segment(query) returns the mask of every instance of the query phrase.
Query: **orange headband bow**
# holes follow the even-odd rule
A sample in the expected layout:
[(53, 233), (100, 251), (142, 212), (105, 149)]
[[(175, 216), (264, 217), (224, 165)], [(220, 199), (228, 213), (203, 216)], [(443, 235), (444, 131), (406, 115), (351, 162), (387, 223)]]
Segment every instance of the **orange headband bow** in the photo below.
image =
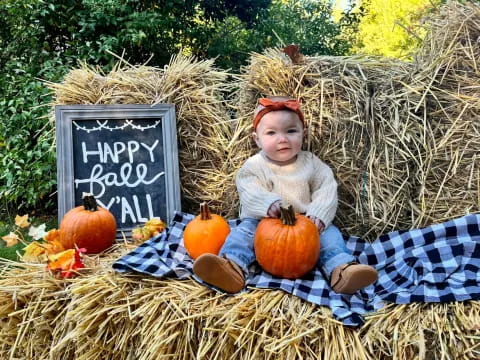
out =
[(299, 116), (300, 120), (304, 123), (304, 116), (300, 108), (300, 103), (296, 100), (278, 101), (274, 101), (267, 98), (262, 98), (258, 100), (260, 105), (264, 106), (264, 108), (258, 112), (253, 121), (254, 131), (256, 129), (262, 117), (269, 112), (273, 111), (284, 110), (290, 110), (294, 112)]

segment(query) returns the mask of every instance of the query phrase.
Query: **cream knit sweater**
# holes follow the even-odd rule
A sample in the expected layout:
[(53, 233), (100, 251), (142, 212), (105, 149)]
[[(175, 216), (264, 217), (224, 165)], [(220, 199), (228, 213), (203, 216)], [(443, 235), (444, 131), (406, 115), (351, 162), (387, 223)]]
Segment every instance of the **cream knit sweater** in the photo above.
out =
[(262, 151), (247, 160), (237, 174), (236, 183), (240, 198), (241, 207), (240, 218), (248, 217), (259, 218), (267, 216), (267, 212), (271, 204), (278, 200), (291, 204), (297, 212), (315, 216), (322, 220), (327, 228), (334, 219), (337, 207), (337, 185), (332, 170), (316, 156), (309, 152), (303, 151), (299, 152), (296, 162), (282, 166), (272, 163)]

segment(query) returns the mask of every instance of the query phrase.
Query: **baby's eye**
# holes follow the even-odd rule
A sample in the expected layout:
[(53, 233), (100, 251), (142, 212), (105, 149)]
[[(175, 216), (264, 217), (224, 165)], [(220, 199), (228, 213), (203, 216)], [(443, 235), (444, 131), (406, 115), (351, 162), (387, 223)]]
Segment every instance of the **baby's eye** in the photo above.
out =
[(290, 133), (294, 133), (298, 132), (297, 129), (290, 129), (286, 132)]
[(269, 135), (273, 135), (276, 133), (273, 131), (267, 131), (266, 134)]

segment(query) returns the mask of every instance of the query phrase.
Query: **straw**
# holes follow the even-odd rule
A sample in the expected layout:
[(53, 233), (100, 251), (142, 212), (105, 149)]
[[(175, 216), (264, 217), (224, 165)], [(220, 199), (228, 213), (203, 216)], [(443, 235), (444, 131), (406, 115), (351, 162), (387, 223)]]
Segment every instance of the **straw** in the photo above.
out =
[(475, 359), (480, 356), (480, 303), (471, 301), (462, 303), (391, 305), (366, 317), (366, 324), (360, 329), (350, 328), (333, 319), (329, 310), (278, 290), (251, 289), (235, 296), (219, 294), (191, 280), (157, 279), (140, 275), (123, 275), (114, 273), (110, 266), (114, 260), (132, 249), (131, 245), (119, 244), (111, 253), (84, 260), (90, 265), (79, 277), (67, 280), (58, 279), (49, 274), (41, 264), (5, 263), (0, 285), (0, 355), (1, 359), (133, 359), (146, 360), (162, 358), (181, 359), (225, 359), (287, 359), (294, 358), (317, 359), (410, 359), (414, 358)]

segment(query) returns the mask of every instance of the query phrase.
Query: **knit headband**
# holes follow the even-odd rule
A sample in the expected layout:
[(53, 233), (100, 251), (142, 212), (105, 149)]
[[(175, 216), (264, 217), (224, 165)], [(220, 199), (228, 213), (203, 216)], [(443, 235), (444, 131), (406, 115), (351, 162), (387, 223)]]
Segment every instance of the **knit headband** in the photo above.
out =
[(294, 112), (299, 116), (300, 120), (304, 123), (304, 116), (300, 108), (300, 103), (296, 100), (278, 101), (274, 101), (270, 99), (266, 98), (259, 98), (259, 104), (265, 107), (258, 112), (254, 118), (253, 125), (255, 131), (262, 117), (269, 112), (273, 111), (284, 110), (290, 110)]

